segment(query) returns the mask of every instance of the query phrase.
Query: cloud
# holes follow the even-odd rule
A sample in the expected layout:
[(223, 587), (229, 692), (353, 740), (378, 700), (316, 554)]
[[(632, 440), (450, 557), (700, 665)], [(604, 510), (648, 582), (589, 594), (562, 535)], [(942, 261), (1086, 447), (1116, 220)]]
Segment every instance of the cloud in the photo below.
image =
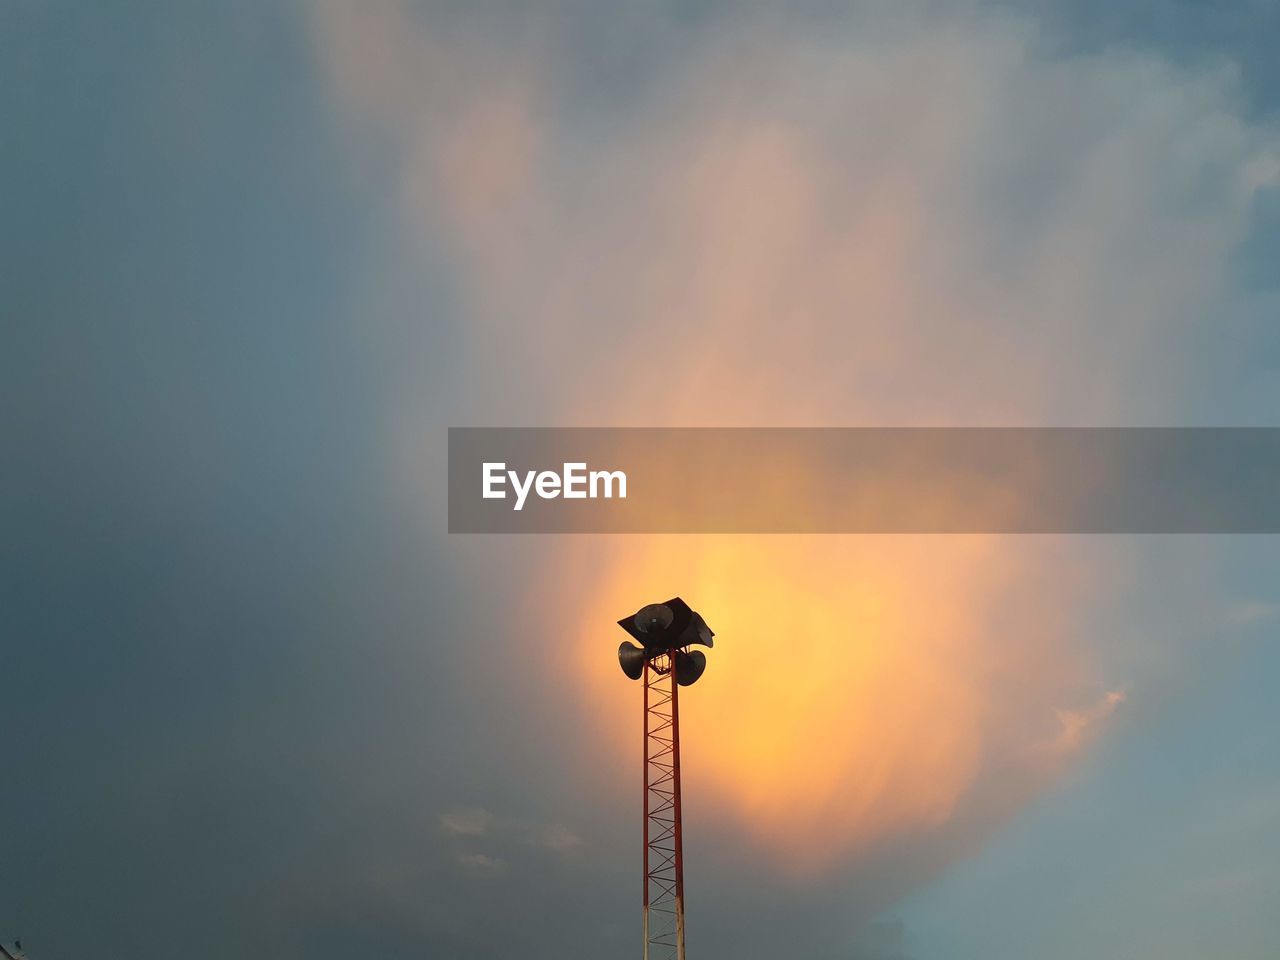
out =
[(1059, 734), (1052, 743), (1052, 752), (1069, 754), (1079, 750), (1088, 738), (1096, 734), (1101, 723), (1111, 716), (1126, 699), (1126, 692), (1119, 690), (1109, 692), (1098, 702), (1083, 710), (1060, 710), (1057, 714), (1061, 729)]
[[(979, 7), (945, 14), (927, 5), (869, 6), (835, 19), (711, 18), (705, 30), (640, 16), (648, 66), (616, 80), (605, 49), (587, 67), (562, 54), (558, 20), (513, 16), (508, 33), (441, 16), (428, 29), (407, 5), (317, 7), (319, 49), (346, 119), (396, 157), (389, 190), (415, 256), (447, 266), (459, 320), (441, 406), (408, 389), (400, 405), (402, 450), (427, 451), (397, 464), (404, 487), (423, 502), (441, 474), (425, 423), (708, 425), (1178, 424), (1199, 353), (1204, 318), (1236, 307), (1228, 270), (1257, 193), (1274, 185), (1279, 153), (1274, 134), (1243, 119), (1229, 71), (1191, 71), (1131, 50), (1076, 56), (1054, 53), (1029, 20)], [(1098, 616), (1142, 573), (1121, 550), (1054, 538), (650, 537), (456, 545), (455, 557), (516, 589), (482, 680), (521, 720), (529, 749), (568, 743), (537, 776), (596, 788), (583, 812), (622, 809), (633, 788), (636, 703), (609, 658), (608, 625), (645, 601), (681, 593), (697, 604), (721, 637), (706, 678), (687, 700), (687, 766), (699, 779), (685, 809), (719, 831), (715, 869), (727, 882), (745, 883), (758, 856), (785, 878), (836, 877), (858, 895), (862, 921), (966, 855), (1063, 776), (1145, 677), (1120, 670)]]
[(562, 855), (575, 851), (584, 846), (584, 839), (570, 827), (562, 823), (539, 823), (516, 817), (500, 817), (482, 808), (471, 807), (456, 809), (443, 814), (438, 818), (441, 829), (447, 836), (469, 840), (486, 837), (493, 845), (512, 847), (517, 844)]
[(439, 817), (440, 826), (446, 833), (457, 836), (472, 837), (482, 836), (489, 832), (495, 820), (492, 814), (485, 810), (478, 808), (463, 808), (443, 814)]
[(479, 874), (490, 875), (501, 875), (507, 872), (507, 862), (501, 858), (496, 858), (480, 853), (459, 854), (458, 861), (465, 869)]
[(583, 846), (584, 840), (569, 828), (560, 824), (552, 824), (545, 828), (535, 831), (530, 838), (530, 843), (558, 853), (564, 853), (575, 850)]

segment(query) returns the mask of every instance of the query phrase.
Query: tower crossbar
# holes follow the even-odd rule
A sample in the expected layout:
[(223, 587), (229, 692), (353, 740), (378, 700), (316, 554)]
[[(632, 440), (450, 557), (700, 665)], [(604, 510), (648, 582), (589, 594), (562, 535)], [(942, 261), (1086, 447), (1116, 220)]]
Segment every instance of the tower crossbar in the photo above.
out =
[(674, 673), (672, 656), (664, 653), (646, 661), (643, 677), (644, 697), (644, 960), (685, 960), (678, 689)]

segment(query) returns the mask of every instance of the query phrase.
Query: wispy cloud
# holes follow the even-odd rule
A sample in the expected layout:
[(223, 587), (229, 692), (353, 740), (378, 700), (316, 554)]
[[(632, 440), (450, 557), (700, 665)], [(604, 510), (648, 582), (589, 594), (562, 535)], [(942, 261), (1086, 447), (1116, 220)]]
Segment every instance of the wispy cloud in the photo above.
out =
[(529, 842), (533, 844), (555, 852), (562, 853), (578, 849), (584, 845), (583, 839), (571, 829), (561, 824), (553, 824), (535, 831), (529, 836)]
[(458, 860), (459, 864), (468, 870), (479, 874), (496, 875), (506, 874), (508, 864), (504, 859), (492, 857), (481, 853), (468, 853), (459, 855)]
[(1056, 753), (1072, 753), (1080, 749), (1088, 739), (1096, 735), (1101, 724), (1115, 712), (1118, 707), (1126, 701), (1128, 695), (1122, 689), (1107, 692), (1100, 700), (1086, 708), (1075, 710), (1058, 710), (1057, 715), (1061, 730), (1052, 743), (1052, 751)]
[(440, 815), (439, 820), (440, 826), (446, 833), (457, 836), (471, 837), (482, 836), (488, 833), (495, 820), (492, 814), (481, 808), (461, 808)]
[[(438, 817), (439, 828), (445, 835), (454, 839), (456, 845), (465, 845), (472, 848), (458, 855), (459, 863), (470, 868), (492, 872), (506, 872), (513, 857), (520, 849), (545, 851), (558, 857), (564, 857), (581, 849), (586, 844), (579, 834), (563, 823), (541, 823), (518, 817), (500, 817), (485, 809), (477, 807), (464, 807), (445, 812)], [(489, 849), (489, 853), (475, 851), (472, 847), (479, 840)]]

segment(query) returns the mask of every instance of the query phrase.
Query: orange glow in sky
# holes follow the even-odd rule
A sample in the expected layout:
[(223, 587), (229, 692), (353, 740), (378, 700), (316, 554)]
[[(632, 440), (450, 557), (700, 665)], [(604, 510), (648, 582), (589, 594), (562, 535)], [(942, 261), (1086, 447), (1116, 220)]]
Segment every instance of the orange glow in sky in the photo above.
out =
[(704, 614), (717, 635), (705, 677), (682, 695), (683, 758), (706, 802), (791, 868), (820, 867), (885, 836), (940, 826), (949, 820), (981, 775), (989, 754), (1015, 755), (1038, 776), (1050, 768), (1065, 722), (1057, 709), (1083, 667), (1071, 646), (1052, 637), (1002, 637), (992, 631), (1019, 575), (999, 539), (987, 537), (665, 537), (580, 540), (556, 568), (575, 570), (568, 606), (584, 604), (576, 642), (587, 693), (584, 714), (604, 719), (597, 728), (601, 751), (624, 779), (634, 773), (634, 757), (618, 744), (639, 744), (639, 686), (624, 679), (611, 651), (623, 635), (612, 622), (648, 602), (680, 594)]

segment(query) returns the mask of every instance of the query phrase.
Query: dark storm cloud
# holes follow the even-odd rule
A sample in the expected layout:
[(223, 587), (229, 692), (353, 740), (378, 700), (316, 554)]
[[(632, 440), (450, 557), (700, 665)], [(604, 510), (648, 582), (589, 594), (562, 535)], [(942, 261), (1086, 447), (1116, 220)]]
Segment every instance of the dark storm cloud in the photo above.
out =
[[(368, 827), (405, 790), (429, 804), (434, 775), (459, 760), (446, 726), (450, 574), (427, 544), (406, 534), (385, 497), (378, 454), (380, 369), (342, 312), (350, 263), (369, 255), (333, 141), (309, 80), (307, 41), (291, 12), (247, 6), (135, 10), (13, 3), (1, 13), (5, 177), (3, 406), (5, 418), (2, 750), (6, 785), (0, 805), (0, 937), (16, 931), (35, 956), (85, 956), (101, 949), (143, 956), (221, 956), (270, 938), (313, 937), (297, 919), (299, 891), (326, 889), (351, 849), (378, 844)], [(430, 732), (428, 755), (399, 736), (407, 727)]]

